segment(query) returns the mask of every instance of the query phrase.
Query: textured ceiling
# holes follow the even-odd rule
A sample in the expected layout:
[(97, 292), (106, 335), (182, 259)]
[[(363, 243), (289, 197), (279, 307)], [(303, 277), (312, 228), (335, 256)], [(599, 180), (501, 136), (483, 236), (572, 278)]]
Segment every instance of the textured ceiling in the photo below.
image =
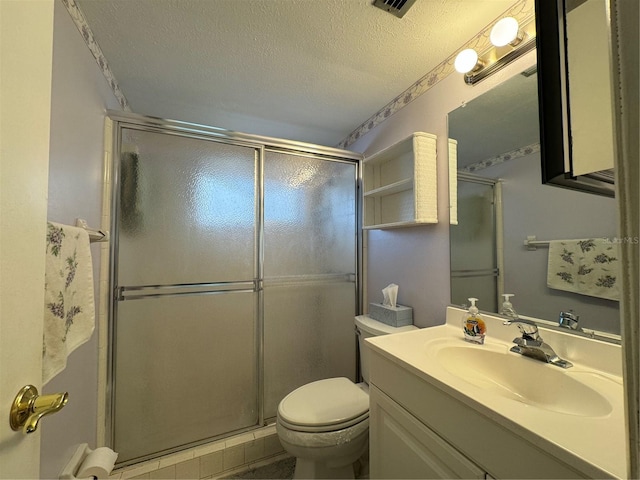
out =
[(418, 0), (401, 20), (373, 6), (371, 0), (76, 0), (134, 112), (142, 114), (211, 125), (239, 131), (334, 146), (362, 123), (468, 41), (514, 4), (516, 0)]

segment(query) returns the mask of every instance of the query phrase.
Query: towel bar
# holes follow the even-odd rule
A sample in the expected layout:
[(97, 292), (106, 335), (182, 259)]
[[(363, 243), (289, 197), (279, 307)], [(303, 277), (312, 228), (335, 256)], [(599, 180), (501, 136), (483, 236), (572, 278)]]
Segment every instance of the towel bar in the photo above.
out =
[(537, 247), (548, 247), (549, 245), (549, 241), (540, 241), (536, 239), (538, 237), (534, 236), (527, 236), (527, 239), (524, 240), (524, 244), (527, 248), (529, 250), (537, 250)]
[(76, 226), (87, 230), (89, 237), (91, 243), (101, 242), (105, 242), (109, 241), (109, 233), (104, 231), (90, 228), (87, 223), (84, 219), (76, 218)]

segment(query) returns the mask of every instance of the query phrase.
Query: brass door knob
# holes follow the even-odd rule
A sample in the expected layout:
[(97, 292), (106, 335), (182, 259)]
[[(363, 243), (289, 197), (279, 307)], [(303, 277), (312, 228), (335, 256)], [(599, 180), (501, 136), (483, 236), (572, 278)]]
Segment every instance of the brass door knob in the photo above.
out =
[(64, 407), (68, 401), (68, 392), (48, 395), (39, 395), (36, 387), (32, 385), (27, 385), (18, 392), (15, 398), (10, 411), (10, 425), (12, 429), (16, 431), (22, 428), (24, 434), (32, 433), (37, 429), (40, 419), (44, 416), (58, 411)]

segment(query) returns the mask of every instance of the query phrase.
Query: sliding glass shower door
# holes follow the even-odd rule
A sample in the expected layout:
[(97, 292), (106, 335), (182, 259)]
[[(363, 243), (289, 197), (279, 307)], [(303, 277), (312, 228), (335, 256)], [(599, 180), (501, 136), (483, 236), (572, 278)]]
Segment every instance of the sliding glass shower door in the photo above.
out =
[(123, 462), (257, 424), (258, 419), (257, 300), (255, 292), (258, 208), (256, 182), (258, 149), (142, 130), (122, 129), (122, 148), (131, 151), (121, 154), (121, 183), (117, 234), (117, 296), (115, 323), (114, 446)]
[(357, 259), (357, 162), (268, 148), (261, 144), (127, 124), (119, 127), (120, 151), (115, 209), (112, 286), (115, 293), (112, 311), (111, 438), (121, 464), (132, 463), (259, 426), (273, 418), (280, 399), (293, 389), (312, 380), (335, 376), (355, 377), (355, 342), (352, 317), (358, 312)]
[(323, 378), (342, 376), (355, 379), (355, 344), (353, 319), (357, 312), (356, 295), (357, 247), (356, 208), (356, 164), (290, 154), (266, 151), (264, 172), (265, 198), (264, 209), (264, 322), (265, 414), (267, 418), (275, 417), (280, 399), (299, 386)]

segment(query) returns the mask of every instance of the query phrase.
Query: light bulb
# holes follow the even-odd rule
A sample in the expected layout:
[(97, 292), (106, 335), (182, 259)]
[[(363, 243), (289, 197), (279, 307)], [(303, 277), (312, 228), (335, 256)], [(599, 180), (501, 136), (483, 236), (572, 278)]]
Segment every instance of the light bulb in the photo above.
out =
[(471, 72), (475, 68), (478, 63), (478, 56), (477, 52), (473, 49), (465, 49), (458, 54), (454, 62), (454, 68), (460, 73), (466, 73)]
[(501, 47), (511, 43), (518, 38), (519, 25), (516, 19), (512, 17), (506, 17), (497, 22), (492, 29), (490, 35), (490, 40), (493, 45), (497, 47)]

